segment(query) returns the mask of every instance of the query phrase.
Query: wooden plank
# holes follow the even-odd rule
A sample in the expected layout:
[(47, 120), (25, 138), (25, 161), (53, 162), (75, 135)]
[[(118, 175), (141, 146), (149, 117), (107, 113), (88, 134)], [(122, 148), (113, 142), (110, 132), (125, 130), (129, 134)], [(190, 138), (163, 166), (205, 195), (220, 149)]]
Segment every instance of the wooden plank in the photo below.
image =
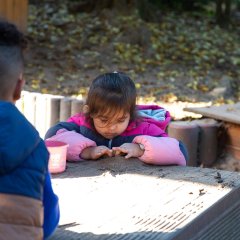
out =
[[(122, 157), (115, 158), (108, 158), (97, 161), (86, 161), (75, 163), (67, 163), (68, 168), (63, 174), (53, 175), (53, 183), (54, 191), (59, 195), (61, 214), (60, 225), (56, 232), (50, 239), (80, 239), (85, 240), (100, 239), (125, 240), (130, 239), (134, 240), (141, 239), (154, 239), (169, 240), (174, 238), (181, 230), (186, 228), (191, 222), (228, 194), (240, 184), (240, 177), (239, 173), (206, 168), (182, 167), (174, 166), (168, 167), (147, 165), (136, 159), (131, 159), (127, 160)], [(228, 209), (229, 205), (225, 204), (223, 209)], [(180, 238), (185, 240), (189, 238)]]
[(21, 31), (25, 32), (27, 31), (27, 27), (28, 9), (28, 0), (1, 0), (0, 3), (0, 17), (1, 17), (7, 20), (16, 24)]
[(27, 32), (27, 28), (28, 10), (28, 0), (21, 0), (21, 4), (20, 5), (19, 0), (15, 0), (14, 7), (13, 5), (13, 10), (15, 17), (15, 21), (18, 25), (22, 32)]
[(6, 12), (7, 6), (6, 8), (7, 1), (0, 1), (0, 17), (2, 18), (6, 18)]
[(17, 21), (13, 18), (14, 16), (13, 12), (14, 0), (9, 0), (11, 1), (7, 1), (6, 6), (6, 18), (10, 21), (14, 22)]
[(198, 108), (184, 108), (184, 111), (187, 111), (203, 115), (203, 116), (208, 117), (227, 122), (238, 124), (240, 124), (240, 102), (239, 102), (235, 104), (228, 104), (219, 106), (215, 106)]

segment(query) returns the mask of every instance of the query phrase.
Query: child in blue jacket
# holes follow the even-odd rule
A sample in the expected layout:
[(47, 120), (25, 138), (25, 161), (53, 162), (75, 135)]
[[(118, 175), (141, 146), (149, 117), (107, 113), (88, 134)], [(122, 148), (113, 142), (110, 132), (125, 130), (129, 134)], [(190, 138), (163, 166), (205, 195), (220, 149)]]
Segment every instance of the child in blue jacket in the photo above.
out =
[(59, 213), (58, 198), (54, 193), (51, 184), (50, 175), (48, 171), (48, 164), (49, 154), (43, 140), (39, 136), (36, 130), (18, 110), (14, 105), (15, 101), (20, 98), (22, 87), (24, 83), (23, 74), (23, 51), (26, 46), (26, 41), (22, 33), (12, 24), (4, 21), (0, 21), (0, 122), (1, 126), (0, 131), (0, 234), (0, 239), (45, 239), (53, 233), (59, 221)]

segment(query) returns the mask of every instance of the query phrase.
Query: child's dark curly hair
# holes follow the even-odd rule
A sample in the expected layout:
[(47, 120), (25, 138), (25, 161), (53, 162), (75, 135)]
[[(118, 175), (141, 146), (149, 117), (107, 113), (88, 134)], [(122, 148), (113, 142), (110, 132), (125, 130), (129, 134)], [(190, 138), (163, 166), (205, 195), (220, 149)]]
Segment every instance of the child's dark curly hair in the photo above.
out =
[(0, 99), (7, 99), (11, 95), (15, 88), (17, 82), (23, 73), (24, 62), (23, 57), (23, 53), (27, 46), (27, 41), (23, 34), (19, 31), (15, 25), (6, 21), (0, 21), (0, 87)]
[(21, 48), (22, 50), (27, 48), (27, 41), (24, 35), (18, 30), (16, 26), (8, 22), (2, 21), (0, 21), (0, 46), (17, 46)]

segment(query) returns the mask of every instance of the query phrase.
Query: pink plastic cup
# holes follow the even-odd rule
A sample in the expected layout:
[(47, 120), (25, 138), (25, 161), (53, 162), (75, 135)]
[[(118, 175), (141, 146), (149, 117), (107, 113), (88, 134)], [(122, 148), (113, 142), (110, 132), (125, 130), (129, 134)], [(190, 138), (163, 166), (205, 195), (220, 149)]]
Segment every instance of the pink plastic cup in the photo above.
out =
[(66, 167), (66, 160), (67, 150), (68, 144), (58, 141), (54, 141), (46, 140), (45, 143), (48, 150), (50, 154), (48, 166), (50, 173), (61, 173), (65, 171)]

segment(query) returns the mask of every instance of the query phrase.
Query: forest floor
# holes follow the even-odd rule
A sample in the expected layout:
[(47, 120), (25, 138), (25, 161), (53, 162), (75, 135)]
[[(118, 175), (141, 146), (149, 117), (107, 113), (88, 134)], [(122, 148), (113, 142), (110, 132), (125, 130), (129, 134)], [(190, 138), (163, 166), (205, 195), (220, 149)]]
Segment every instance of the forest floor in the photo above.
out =
[(188, 106), (206, 106), (227, 103), (234, 103), (240, 100), (240, 21), (237, 17), (227, 30), (216, 26), (213, 16), (198, 12), (184, 13), (162, 12), (160, 21), (156, 23), (145, 22), (135, 13), (120, 16), (116, 10), (105, 9), (100, 12), (79, 12), (71, 5), (71, 1), (30, 1), (27, 36), (29, 41), (29, 49), (26, 55), (26, 64), (25, 73), (26, 83), (25, 90), (67, 96), (84, 97), (92, 80), (97, 76), (105, 72), (120, 71), (126, 72), (135, 82), (139, 96), (139, 102), (160, 104), (169, 109), (174, 119), (182, 119), (192, 115), (178, 110)]

